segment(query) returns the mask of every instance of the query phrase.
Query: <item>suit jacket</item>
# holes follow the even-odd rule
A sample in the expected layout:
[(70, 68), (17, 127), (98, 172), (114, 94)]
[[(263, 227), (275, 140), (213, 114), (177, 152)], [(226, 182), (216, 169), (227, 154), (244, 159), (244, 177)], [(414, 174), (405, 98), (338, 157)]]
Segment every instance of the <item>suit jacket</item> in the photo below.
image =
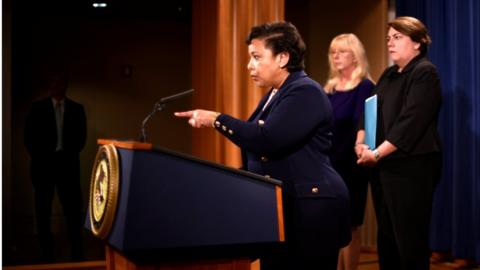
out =
[(441, 151), (441, 144), (439, 135), (437, 129), (437, 124), (441, 102), (441, 91), (440, 82), (436, 68), (425, 56), (421, 54), (410, 61), (401, 73), (397, 72), (399, 66), (395, 65), (387, 69), (382, 75), (374, 91), (378, 96), (377, 145), (381, 144), (385, 140), (387, 140), (399, 149), (385, 158), (385, 160), (414, 155), (433, 153)]
[[(52, 170), (52, 166), (59, 166), (59, 164), (53, 164), (53, 158), (56, 153), (57, 135), (55, 114), (52, 99), (49, 97), (33, 103), (30, 111), (27, 117), (25, 126), (24, 143), (31, 157), (31, 168), (32, 178), (40, 177), (44, 177)], [(73, 174), (78, 174), (79, 166), (79, 154), (86, 142), (86, 118), (83, 106), (65, 97), (63, 121), (63, 142), (62, 161), (63, 165), (69, 167), (65, 171), (71, 170)]]
[(323, 250), (328, 251), (344, 246), (350, 241), (350, 230), (348, 206), (348, 192), (343, 181), (331, 166), (327, 153), (331, 145), (332, 111), (329, 100), (319, 84), (312, 80), (302, 71), (292, 72), (264, 110), (262, 110), (268, 98), (269, 94), (264, 97), (247, 122), (222, 114), (214, 122), (216, 129), (242, 149), (244, 166), (248, 171), (281, 180), (283, 184), (286, 233), (287, 242), (293, 243), (296, 250), (304, 255), (310, 254), (314, 256)]

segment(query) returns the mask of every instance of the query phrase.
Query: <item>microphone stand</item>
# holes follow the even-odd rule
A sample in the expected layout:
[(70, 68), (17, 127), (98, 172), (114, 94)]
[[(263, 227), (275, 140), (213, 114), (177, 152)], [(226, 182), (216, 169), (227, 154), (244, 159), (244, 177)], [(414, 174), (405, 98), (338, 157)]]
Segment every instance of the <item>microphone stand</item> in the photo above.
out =
[(147, 139), (146, 132), (146, 125), (149, 120), (158, 112), (163, 110), (166, 105), (165, 103), (161, 103), (157, 102), (154, 106), (152, 112), (142, 121), (141, 132), (140, 142), (145, 143)]
[(152, 111), (142, 122), (141, 131), (140, 142), (144, 143), (147, 142), (146, 127), (147, 122), (154, 116), (157, 112), (162, 111), (167, 104), (168, 103), (172, 101), (183, 97), (192, 94), (194, 91), (194, 89), (191, 89), (186, 91), (167, 97), (163, 98), (159, 101), (155, 103)]

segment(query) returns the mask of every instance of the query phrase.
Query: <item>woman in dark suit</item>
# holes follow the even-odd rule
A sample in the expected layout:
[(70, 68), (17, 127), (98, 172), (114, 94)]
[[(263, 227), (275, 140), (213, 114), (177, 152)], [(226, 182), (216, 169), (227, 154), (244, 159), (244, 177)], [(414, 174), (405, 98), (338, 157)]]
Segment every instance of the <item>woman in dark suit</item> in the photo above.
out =
[(387, 42), (389, 54), (395, 64), (384, 71), (374, 91), (378, 98), (377, 107), (376, 148), (371, 150), (363, 143), (365, 134), (363, 129), (358, 132), (355, 150), (358, 157), (358, 163), (376, 167), (376, 176), (372, 182), (372, 190), (378, 224), (378, 240), (377, 245), (379, 256), (380, 269), (429, 269), (429, 227), (434, 190), (440, 177), (441, 165), (441, 145), (437, 131), (437, 122), (441, 101), (440, 83), (436, 67), (426, 58), (427, 48), (431, 41), (424, 24), (414, 17), (399, 17), (389, 23)]
[(247, 39), (250, 58), (248, 69), (252, 78), (258, 86), (271, 88), (247, 121), (240, 120), (228, 115), (206, 110), (198, 110), (176, 113), (176, 116), (189, 118), (189, 123), (194, 127), (213, 127), (237, 145), (242, 148), (244, 167), (249, 171), (283, 181), (283, 192), (286, 233), (286, 244), (272, 257), (262, 259), (262, 269), (311, 269), (315, 268), (336, 269), (338, 250), (350, 241), (349, 205), (348, 192), (344, 183), (338, 174), (332, 169), (327, 153), (331, 145), (332, 111), (328, 98), (319, 84), (309, 78), (303, 70), (303, 58), (306, 47), (301, 37), (292, 23), (280, 22), (253, 27)]

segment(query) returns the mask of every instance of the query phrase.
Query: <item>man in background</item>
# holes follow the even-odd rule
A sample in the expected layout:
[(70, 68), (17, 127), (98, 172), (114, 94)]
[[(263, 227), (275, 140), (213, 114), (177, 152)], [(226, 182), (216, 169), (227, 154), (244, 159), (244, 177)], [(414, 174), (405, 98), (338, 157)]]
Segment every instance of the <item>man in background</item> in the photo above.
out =
[(53, 198), (56, 191), (65, 216), (71, 248), (72, 261), (83, 260), (82, 236), (83, 232), (82, 199), (80, 181), (80, 168), (79, 155), (85, 144), (86, 138), (86, 118), (83, 106), (65, 97), (68, 86), (68, 76), (63, 70), (50, 75), (48, 79), (49, 97), (33, 103), (26, 120), (25, 131), (25, 145), (31, 158), (30, 170), (34, 193), (36, 224), (40, 243), (42, 262), (50, 262), (54, 260), (54, 243), (51, 228), (51, 218)]

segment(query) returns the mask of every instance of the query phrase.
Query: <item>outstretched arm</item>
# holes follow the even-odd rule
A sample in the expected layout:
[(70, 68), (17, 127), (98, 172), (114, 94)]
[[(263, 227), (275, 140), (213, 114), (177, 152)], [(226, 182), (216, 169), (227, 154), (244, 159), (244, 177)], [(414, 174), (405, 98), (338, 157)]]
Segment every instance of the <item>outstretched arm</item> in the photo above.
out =
[(178, 117), (187, 118), (189, 118), (188, 122), (191, 126), (196, 128), (209, 127), (213, 127), (214, 122), (216, 118), (221, 114), (217, 112), (200, 109), (196, 109), (196, 110), (187, 111), (183, 112), (175, 112), (174, 115)]

